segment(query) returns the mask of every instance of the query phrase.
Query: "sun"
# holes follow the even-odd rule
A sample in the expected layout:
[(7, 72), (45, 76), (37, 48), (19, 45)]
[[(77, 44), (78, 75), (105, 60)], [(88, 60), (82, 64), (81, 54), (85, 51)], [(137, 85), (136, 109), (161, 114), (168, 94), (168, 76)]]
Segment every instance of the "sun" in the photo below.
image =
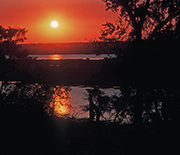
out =
[(52, 27), (55, 28), (58, 26), (58, 22), (56, 21), (52, 21), (51, 24)]

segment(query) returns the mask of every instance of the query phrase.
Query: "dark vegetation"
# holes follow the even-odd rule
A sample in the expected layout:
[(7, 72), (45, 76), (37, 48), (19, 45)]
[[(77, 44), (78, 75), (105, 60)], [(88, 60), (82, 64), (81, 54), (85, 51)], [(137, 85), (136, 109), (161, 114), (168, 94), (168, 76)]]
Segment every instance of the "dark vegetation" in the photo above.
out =
[[(104, 24), (101, 34), (100, 41), (96, 41), (100, 48), (102, 45), (109, 49), (117, 51), (118, 58), (116, 63), (111, 66), (118, 72), (121, 89), (126, 91), (121, 95), (130, 98), (135, 98), (132, 100), (134, 107), (134, 123), (141, 124), (143, 121), (142, 117), (145, 105), (155, 104), (155, 108), (159, 102), (164, 108), (168, 107), (168, 110), (163, 109), (170, 114), (170, 106), (172, 109), (172, 104), (174, 105), (179, 102), (175, 94), (179, 94), (179, 75), (177, 71), (179, 67), (178, 55), (179, 43), (179, 11), (180, 6), (179, 1), (157, 1), (159, 0), (152, 1), (148, 0), (144, 1), (133, 1), (135, 0), (121, 1), (107, 0), (106, 2), (107, 9), (111, 9), (114, 11), (119, 11), (119, 17), (115, 23), (108, 23)], [(162, 120), (167, 121), (172, 119), (165, 116)], [(120, 46), (119, 43), (123, 40), (127, 40), (124, 44)], [(176, 116), (179, 117), (178, 112), (173, 112)], [(160, 115), (159, 111), (156, 116)], [(136, 92), (134, 96), (132, 92)]]
[[(115, 11), (119, 11), (119, 17), (115, 23), (105, 23), (101, 32), (101, 37), (93, 42), (97, 48), (98, 53), (111, 51), (116, 52), (118, 58), (100, 61), (79, 60), (51, 61), (39, 61), (28, 58), (28, 53), (22, 50), (17, 43), (22, 42), (26, 39), (25, 36), (27, 30), (19, 28), (6, 28), (0, 27), (0, 54), (1, 64), (0, 78), (2, 82), (0, 90), (0, 101), (1, 129), (2, 145), (1, 154), (63, 154), (67, 155), (76, 154), (80, 155), (119, 154), (175, 154), (178, 150), (180, 112), (179, 69), (180, 64), (178, 59), (179, 43), (179, 27), (180, 5), (178, 0), (146, 0), (142, 1), (130, 0), (103, 0), (106, 4), (108, 9)], [(87, 97), (89, 104), (82, 107), (82, 110), (89, 112), (89, 118), (85, 119), (78, 119), (70, 115), (59, 117), (55, 114), (54, 109), (55, 104), (51, 104), (53, 96), (57, 84), (72, 85), (78, 85), (80, 83), (95, 87), (87, 90)], [(119, 86), (121, 92), (112, 96), (106, 96), (97, 86), (105, 87)], [(12, 84), (12, 80), (18, 80), (19, 83)]]
[(28, 59), (26, 60), (21, 60), (21, 65), (16, 67), (12, 66), (7, 66), (7, 68), (11, 71), (8, 71), (5, 75), (4, 73), (4, 78), (8, 81), (21, 81), (36, 82), (53, 84), (71, 86), (77, 86), (82, 85), (86, 86), (91, 84), (93, 82), (89, 82), (92, 77), (99, 72), (99, 71), (101, 67), (106, 61), (107, 60), (80, 60), (82, 59), (74, 60), (36, 60)]

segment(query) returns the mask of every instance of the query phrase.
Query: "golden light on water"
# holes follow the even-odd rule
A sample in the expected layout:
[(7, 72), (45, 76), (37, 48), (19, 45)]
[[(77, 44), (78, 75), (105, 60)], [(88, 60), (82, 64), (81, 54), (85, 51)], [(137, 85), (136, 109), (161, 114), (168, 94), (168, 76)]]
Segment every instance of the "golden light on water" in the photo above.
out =
[(66, 115), (70, 113), (70, 105), (68, 96), (68, 92), (63, 88), (55, 88), (55, 94), (53, 96), (52, 102), (50, 103), (50, 107), (54, 109), (54, 111), (55, 115), (62, 116)]
[(51, 55), (48, 57), (52, 60), (58, 60), (62, 59), (62, 55), (54, 54), (55, 55)]

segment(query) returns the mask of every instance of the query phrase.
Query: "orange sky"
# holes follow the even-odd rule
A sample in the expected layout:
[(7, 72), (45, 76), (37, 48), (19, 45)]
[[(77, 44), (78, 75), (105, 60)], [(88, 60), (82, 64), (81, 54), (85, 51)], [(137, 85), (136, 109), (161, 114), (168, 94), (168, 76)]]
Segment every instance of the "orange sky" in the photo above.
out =
[[(28, 31), (27, 36), (28, 40), (25, 42), (42, 42), (40, 43), (49, 42), (80, 42), (85, 41), (85, 38), (89, 40), (99, 36), (102, 23), (109, 21), (113, 22), (117, 18), (118, 14), (115, 14), (110, 11), (105, 11), (105, 3), (101, 2), (101, 0), (0, 0), (1, 7), (0, 12), (0, 25), (5, 27), (10, 26), (15, 26), (23, 28), (25, 27)], [(56, 28), (52, 28), (50, 24), (52, 20), (56, 20), (60, 25)]]

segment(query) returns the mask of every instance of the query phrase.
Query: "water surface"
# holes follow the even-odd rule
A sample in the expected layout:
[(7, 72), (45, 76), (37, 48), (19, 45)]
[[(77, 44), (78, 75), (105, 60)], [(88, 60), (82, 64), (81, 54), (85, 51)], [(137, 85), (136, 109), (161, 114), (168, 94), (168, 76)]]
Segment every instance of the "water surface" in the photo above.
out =
[(105, 58), (114, 58), (117, 56), (114, 54), (108, 54), (110, 55), (104, 54), (99, 55), (93, 54), (56, 54), (52, 55), (30, 55), (30, 57), (35, 58), (37, 58), (37, 60), (55, 60), (70, 59), (82, 59), (86, 60), (84, 59), (97, 60), (101, 60)]
[[(53, 97), (51, 101), (56, 109), (55, 110), (59, 112), (62, 115), (67, 112), (71, 115), (74, 115), (79, 118), (89, 117), (89, 113), (87, 112), (83, 112), (81, 106), (89, 105), (87, 89), (94, 89), (91, 87), (76, 86), (67, 87), (63, 87), (59, 86), (57, 87), (52, 87), (53, 89), (58, 88), (53, 95)], [(37, 90), (35, 90), (39, 87), (41, 90), (41, 86), (37, 84), (32, 84), (22, 87), (24, 89), (20, 90), (21, 89), (15, 90), (17, 82), (19, 81), (13, 81), (11, 84), (7, 85), (7, 87), (3, 89), (4, 90), (0, 93), (5, 93), (7, 97), (11, 92), (15, 91), (19, 91), (19, 93), (24, 94), (28, 97), (31, 98)], [(119, 94), (120, 90), (118, 89), (109, 88), (107, 89), (100, 89), (104, 94), (105, 95), (111, 96), (115, 94)], [(71, 105), (72, 109), (73, 110), (69, 113), (68, 107), (65, 106), (70, 105)], [(69, 97), (67, 99), (66, 97), (67, 93)], [(68, 88), (69, 89), (64, 89), (64, 88)], [(0, 82), (0, 86), (1, 88), (1, 84)], [(51, 102), (50, 105), (51, 107)]]
[[(82, 111), (80, 107), (84, 105), (90, 104), (89, 103), (89, 101), (87, 99), (87, 93), (86, 89), (92, 89), (94, 88), (86, 87), (70, 87), (71, 91), (70, 92), (70, 102), (73, 107), (78, 114), (77, 117), (89, 117), (88, 112), (86, 112), (86, 113)], [(117, 94), (121, 91), (118, 89), (108, 88), (110, 89), (99, 89), (104, 92), (105, 95), (111, 96), (115, 94)]]

